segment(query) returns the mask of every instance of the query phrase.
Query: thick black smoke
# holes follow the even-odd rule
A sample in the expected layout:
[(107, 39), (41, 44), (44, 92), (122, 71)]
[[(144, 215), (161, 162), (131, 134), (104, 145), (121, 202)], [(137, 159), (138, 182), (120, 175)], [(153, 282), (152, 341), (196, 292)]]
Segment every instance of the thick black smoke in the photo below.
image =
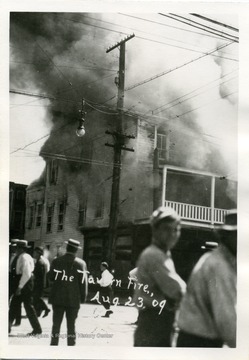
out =
[[(75, 138), (75, 130), (78, 124), (79, 113), (82, 98), (86, 99), (91, 103), (99, 104), (115, 96), (117, 91), (114, 81), (118, 68), (118, 50), (107, 54), (105, 50), (123, 35), (111, 33), (99, 28), (89, 14), (85, 13), (23, 13), (10, 13), (10, 28), (11, 62), (10, 81), (11, 87), (19, 89), (47, 94), (53, 96), (57, 100), (52, 100), (48, 115), (53, 124), (50, 136), (41, 149), (41, 154), (45, 159), (47, 154), (61, 154), (67, 157), (81, 157), (84, 152), (84, 144), (91, 142), (91, 119), (104, 116), (88, 107), (87, 122), (88, 132), (84, 140)], [(209, 144), (205, 143), (194, 114), (190, 112), (191, 105), (180, 104), (177, 108), (177, 112), (169, 110), (159, 113), (161, 117), (171, 121), (173, 132), (180, 132), (177, 155), (180, 164), (187, 164), (193, 168), (217, 171), (223, 167), (218, 151)], [(135, 105), (134, 110), (143, 113), (177, 97), (177, 89), (159, 86), (156, 80), (145, 86), (125, 93), (125, 107), (130, 108)], [(88, 171), (89, 164), (79, 163), (72, 161), (60, 161), (67, 173), (75, 175), (83, 170)], [(139, 60), (134, 55), (134, 50), (131, 45), (127, 52), (127, 62), (126, 67), (133, 76), (130, 80), (135, 83), (137, 74), (132, 72), (132, 65)], [(103, 134), (106, 129), (100, 120), (97, 128), (92, 128), (93, 133)], [(189, 111), (189, 115), (184, 116), (184, 121), (176, 116)], [(113, 102), (108, 104), (115, 106), (116, 98)], [(190, 133), (190, 137), (184, 136), (186, 132)], [(158, 120), (162, 125), (164, 121)]]
[[(11, 13), (10, 20), (11, 25), (10, 30), (11, 60), (10, 83), (13, 88), (42, 93), (56, 98), (56, 100), (51, 100), (48, 115), (53, 124), (51, 135), (41, 149), (41, 156), (46, 158), (45, 153), (52, 154), (60, 154), (70, 157), (81, 157), (83, 144), (88, 141), (87, 136), (81, 141), (75, 137), (75, 130), (78, 125), (79, 113), (83, 97), (91, 102), (101, 103), (115, 94), (114, 74), (117, 74), (113, 68), (113, 57), (105, 55), (105, 37), (101, 31), (95, 30), (95, 37), (102, 39), (103, 46), (100, 50), (92, 35), (93, 27), (84, 24), (92, 24), (86, 14), (44, 13)], [(71, 172), (82, 170), (85, 166), (76, 162), (63, 161), (62, 166)], [(90, 121), (90, 113), (87, 120)], [(88, 108), (89, 113), (93, 110)]]

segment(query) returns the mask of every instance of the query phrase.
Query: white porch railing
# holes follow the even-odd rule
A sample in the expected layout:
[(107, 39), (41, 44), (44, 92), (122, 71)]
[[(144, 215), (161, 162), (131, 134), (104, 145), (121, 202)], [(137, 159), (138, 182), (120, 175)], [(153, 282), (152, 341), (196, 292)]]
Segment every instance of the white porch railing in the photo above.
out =
[(224, 215), (226, 214), (227, 210), (208, 207), (183, 203), (175, 202), (166, 200), (165, 202), (165, 206), (167, 206), (171, 207), (180, 215), (181, 219), (186, 220), (194, 221), (203, 222), (211, 224), (220, 224), (224, 222)]

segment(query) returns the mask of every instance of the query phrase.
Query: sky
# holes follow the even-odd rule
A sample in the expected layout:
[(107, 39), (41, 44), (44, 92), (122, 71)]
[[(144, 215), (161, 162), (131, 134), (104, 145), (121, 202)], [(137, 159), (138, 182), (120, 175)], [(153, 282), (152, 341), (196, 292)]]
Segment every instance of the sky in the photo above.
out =
[[(160, 116), (173, 123), (179, 122), (183, 129), (196, 125), (205, 142), (211, 144), (221, 152), (228, 169), (226, 176), (237, 180), (237, 136), (238, 112), (239, 48), (238, 43), (230, 40), (238, 39), (239, 33), (231, 28), (218, 25), (187, 13), (175, 12), (171, 15), (165, 11), (160, 13), (119, 12), (115, 13), (63, 13), (57, 14), (45, 13), (38, 19), (19, 14), (18, 18), (12, 17), (10, 23), (10, 90), (33, 94), (44, 94), (63, 97), (65, 102), (76, 98), (79, 103), (82, 97), (98, 105), (107, 99), (105, 111), (116, 108), (117, 87), (114, 82), (118, 67), (118, 49), (106, 54), (106, 49), (132, 33), (136, 36), (126, 43), (126, 61), (124, 109), (130, 111)], [(10, 130), (10, 180), (19, 183), (29, 184), (40, 176), (46, 163), (39, 154), (42, 147), (49, 137), (49, 133), (56, 125), (50, 112), (56, 102), (36, 97), (10, 93), (9, 108)], [(234, 28), (239, 29), (239, 20), (236, 14), (223, 14), (213, 12), (208, 18)], [(222, 31), (224, 38), (212, 33), (216, 30)], [(199, 24), (205, 25), (205, 32)]]

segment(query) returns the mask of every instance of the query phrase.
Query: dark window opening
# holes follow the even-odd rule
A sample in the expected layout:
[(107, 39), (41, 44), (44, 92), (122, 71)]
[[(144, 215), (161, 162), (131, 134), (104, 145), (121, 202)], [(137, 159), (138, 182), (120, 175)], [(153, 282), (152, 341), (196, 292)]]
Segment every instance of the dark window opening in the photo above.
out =
[(52, 231), (52, 227), (53, 217), (54, 209), (54, 205), (51, 205), (47, 207), (47, 230), (46, 228), (47, 233), (53, 232)]
[(62, 202), (59, 204), (58, 215), (58, 231), (62, 231), (64, 228), (64, 222), (65, 208), (65, 204), (66, 203)]
[(58, 176), (58, 164), (57, 160), (54, 160), (54, 159), (50, 162), (49, 167), (49, 180), (50, 184), (56, 184)]
[(29, 209), (29, 218), (28, 229), (31, 229), (32, 228), (34, 223), (35, 207), (34, 205), (31, 205)]
[(83, 207), (79, 209), (79, 214), (78, 225), (80, 226), (84, 226), (85, 222), (86, 214), (86, 209), (87, 208)]
[(37, 207), (36, 223), (36, 227), (40, 227), (41, 226), (42, 216), (42, 212), (43, 206), (42, 204), (38, 204)]
[(102, 218), (104, 214), (104, 192), (102, 188), (102, 191), (98, 191), (96, 195), (95, 202), (96, 205), (95, 210), (95, 218)]

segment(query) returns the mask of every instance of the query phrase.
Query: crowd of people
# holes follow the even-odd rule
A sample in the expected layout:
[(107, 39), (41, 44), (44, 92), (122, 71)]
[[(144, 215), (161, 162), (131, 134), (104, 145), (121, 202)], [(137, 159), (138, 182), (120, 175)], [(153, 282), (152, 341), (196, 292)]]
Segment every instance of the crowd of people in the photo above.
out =
[[(225, 223), (216, 228), (219, 245), (214, 250), (206, 252), (197, 262), (187, 283), (177, 274), (171, 252), (179, 240), (181, 232), (181, 220), (179, 216), (172, 208), (160, 207), (152, 213), (151, 220), (152, 237), (151, 243), (140, 255), (135, 268), (127, 275), (135, 282), (146, 286), (134, 286), (133, 300), (137, 304), (138, 314), (134, 336), (134, 347), (221, 347), (226, 346), (236, 348), (236, 301), (237, 215), (237, 210), (230, 210), (225, 217)], [(42, 247), (36, 247), (33, 252), (33, 258), (28, 252), (29, 246), (26, 240), (15, 239), (10, 242), (9, 283), (9, 334), (13, 326), (19, 326), (21, 322), (21, 308), (23, 304), (28, 319), (32, 328), (30, 335), (37, 335), (43, 333), (39, 320), (40, 316), (46, 317), (51, 310), (43, 299), (44, 290), (50, 283), (49, 302), (52, 306), (52, 327), (50, 345), (59, 345), (61, 323), (65, 313), (67, 324), (67, 343), (70, 347), (76, 344), (76, 335), (75, 324), (81, 304), (86, 303), (88, 291), (88, 273), (85, 261), (77, 257), (77, 252), (80, 247), (80, 241), (69, 239), (66, 243), (66, 253), (55, 258), (51, 263), (45, 258)], [(113, 295), (112, 284), (114, 279), (107, 262), (102, 262), (100, 266), (101, 276), (97, 281), (100, 289), (100, 301), (106, 311), (103, 317), (109, 318), (113, 312), (110, 308), (110, 300)], [(165, 303), (159, 312), (154, 303), (158, 304)]]

